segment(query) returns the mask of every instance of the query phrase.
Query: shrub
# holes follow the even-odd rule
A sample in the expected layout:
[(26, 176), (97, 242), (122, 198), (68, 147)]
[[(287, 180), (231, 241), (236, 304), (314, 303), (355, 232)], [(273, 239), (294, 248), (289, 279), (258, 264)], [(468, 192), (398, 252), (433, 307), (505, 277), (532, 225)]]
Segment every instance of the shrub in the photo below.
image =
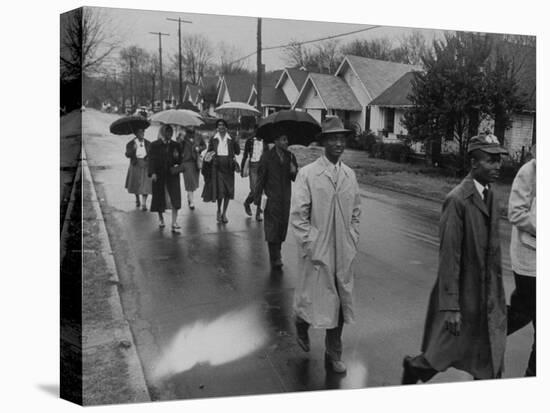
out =
[(400, 143), (386, 143), (388, 144), (383, 144), (384, 158), (391, 161), (398, 162), (406, 162), (411, 151), (410, 147), (404, 144)]

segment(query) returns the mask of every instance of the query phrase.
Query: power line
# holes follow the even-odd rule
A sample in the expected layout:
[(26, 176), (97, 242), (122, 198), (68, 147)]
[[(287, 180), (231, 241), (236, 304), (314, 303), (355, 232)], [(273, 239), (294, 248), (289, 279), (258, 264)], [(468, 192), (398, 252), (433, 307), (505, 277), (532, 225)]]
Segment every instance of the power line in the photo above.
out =
[[(370, 30), (377, 28), (382, 26), (372, 26), (367, 28), (354, 31), (326, 37), (300, 42), (292, 42), (287, 44), (269, 47), (263, 48), (260, 50), (263, 51), (278, 49), (296, 45), (297, 46), (315, 42), (337, 38), (354, 34)], [(237, 63), (250, 57), (256, 54), (258, 52), (256, 51), (253, 52), (230, 63), (231, 64)]]

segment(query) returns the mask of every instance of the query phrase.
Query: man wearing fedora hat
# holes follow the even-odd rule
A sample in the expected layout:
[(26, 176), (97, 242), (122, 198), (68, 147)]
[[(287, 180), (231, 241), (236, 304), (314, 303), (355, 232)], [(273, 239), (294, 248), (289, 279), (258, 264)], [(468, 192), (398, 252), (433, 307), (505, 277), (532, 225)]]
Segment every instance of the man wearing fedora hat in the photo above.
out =
[(346, 366), (342, 360), (342, 343), (341, 339), (343, 324), (353, 322), (352, 292), (354, 279), (353, 262), (356, 255), (359, 236), (359, 226), (361, 210), (358, 184), (353, 170), (343, 163), (340, 158), (344, 150), (346, 137), (351, 131), (343, 128), (341, 121), (335, 117), (330, 117), (323, 124), (320, 140), (324, 147), (324, 153), (320, 158), (301, 169), (298, 173), (291, 205), (291, 225), (298, 244), (299, 260), (298, 281), (295, 291), (294, 308), (296, 318), (297, 342), (304, 351), (308, 352), (310, 348), (308, 332), (309, 326), (326, 329), (326, 338), (325, 365), (335, 373), (346, 373)]
[(490, 185), (498, 178), (501, 165), (501, 154), (507, 153), (494, 135), (484, 134), (471, 138), (468, 147), (471, 169), (469, 175), (446, 196), (443, 206), (439, 232), (440, 236), (439, 265), (436, 282), (431, 294), (425, 323), (421, 354), (415, 357), (404, 357), (402, 384), (411, 384), (428, 381), (436, 374), (452, 367), (468, 372), (476, 379), (488, 379), (501, 377), (506, 339), (506, 304), (502, 279), (499, 227), (499, 207)]

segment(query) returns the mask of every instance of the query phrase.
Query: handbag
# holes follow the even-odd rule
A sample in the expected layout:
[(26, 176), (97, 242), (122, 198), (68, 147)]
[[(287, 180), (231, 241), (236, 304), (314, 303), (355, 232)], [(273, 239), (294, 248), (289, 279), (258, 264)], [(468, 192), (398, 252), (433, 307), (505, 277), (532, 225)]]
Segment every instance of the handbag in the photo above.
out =
[(198, 170), (201, 170), (203, 165), (203, 158), (202, 154), (198, 154), (197, 158), (196, 159), (196, 166)]
[(182, 164), (172, 166), (171, 168), (170, 166), (170, 172), (174, 175), (179, 173), (183, 173), (185, 169), (184, 164), (183, 166), (183, 162)]
[(249, 159), (251, 158), (247, 158), (244, 164), (242, 172), (242, 177), (246, 178), (247, 177), (249, 176), (250, 172), (250, 164)]

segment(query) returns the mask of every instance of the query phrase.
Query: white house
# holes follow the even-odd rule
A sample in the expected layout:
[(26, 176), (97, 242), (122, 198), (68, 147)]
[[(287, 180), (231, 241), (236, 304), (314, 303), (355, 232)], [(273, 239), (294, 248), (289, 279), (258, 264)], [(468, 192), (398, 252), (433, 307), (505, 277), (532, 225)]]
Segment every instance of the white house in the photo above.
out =
[(309, 74), (296, 100), (291, 108), (304, 110), (321, 123), (327, 115), (332, 115), (340, 117), (344, 124), (349, 124), (350, 119), (360, 114), (362, 108), (358, 100), (349, 85), (342, 79), (333, 75), (314, 73)]
[(406, 109), (412, 105), (407, 96), (412, 92), (412, 82), (415, 72), (407, 72), (392, 85), (370, 102), (370, 129), (376, 133), (382, 136), (384, 141), (394, 141), (405, 137), (408, 133), (402, 122)]
[(275, 88), (282, 90), (291, 106), (293, 105), (298, 97), (299, 93), (303, 86), (307, 78), (309, 73), (306, 69), (292, 68), (285, 68), (282, 72), (278, 80), (275, 85)]
[[(367, 130), (374, 130), (371, 121), (370, 105), (371, 101), (377, 97), (396, 82), (405, 74), (412, 71), (421, 70), (420, 66), (385, 61), (351, 55), (347, 54), (334, 75), (344, 80), (347, 85), (351, 88), (361, 107), (360, 111), (351, 115), (350, 120), (354, 125), (355, 129), (362, 131)], [(376, 117), (373, 121), (377, 122)]]

